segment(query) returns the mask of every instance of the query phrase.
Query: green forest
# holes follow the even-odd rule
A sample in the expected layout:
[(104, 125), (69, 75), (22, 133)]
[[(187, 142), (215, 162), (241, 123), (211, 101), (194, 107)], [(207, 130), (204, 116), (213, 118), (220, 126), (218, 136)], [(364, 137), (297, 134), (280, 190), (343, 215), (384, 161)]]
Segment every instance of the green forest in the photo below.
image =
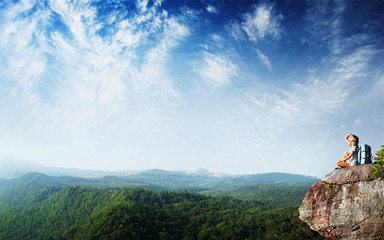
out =
[(10, 189), (0, 194), (0, 239), (102, 239), (235, 239), (323, 239), (320, 235), (313, 231), (298, 218), (298, 208), (307, 190), (310, 185), (295, 183), (290, 184), (276, 183), (264, 184), (260, 183), (240, 186), (235, 185), (205, 188), (188, 188), (176, 190), (133, 188), (118, 188), (79, 186), (60, 186), (46, 182), (42, 184), (37, 184), (32, 181), (23, 181), (16, 184)]

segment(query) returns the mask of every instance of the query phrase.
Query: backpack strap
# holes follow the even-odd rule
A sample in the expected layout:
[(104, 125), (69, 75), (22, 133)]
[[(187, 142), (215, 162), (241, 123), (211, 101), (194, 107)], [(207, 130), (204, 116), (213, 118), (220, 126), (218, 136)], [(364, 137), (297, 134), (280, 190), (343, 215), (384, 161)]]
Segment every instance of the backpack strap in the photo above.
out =
[(358, 155), (358, 165), (361, 165), (361, 154), (362, 150), (361, 152), (361, 147), (362, 146), (358, 147), (359, 154)]

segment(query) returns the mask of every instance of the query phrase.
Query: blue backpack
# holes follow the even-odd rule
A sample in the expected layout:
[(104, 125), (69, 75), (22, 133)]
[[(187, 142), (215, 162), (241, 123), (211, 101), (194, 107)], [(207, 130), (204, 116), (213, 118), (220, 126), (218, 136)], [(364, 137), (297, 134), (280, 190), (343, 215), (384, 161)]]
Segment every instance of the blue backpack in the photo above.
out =
[(358, 164), (360, 165), (372, 163), (371, 147), (370, 146), (366, 144), (362, 144), (360, 148), (359, 149), (359, 157)]

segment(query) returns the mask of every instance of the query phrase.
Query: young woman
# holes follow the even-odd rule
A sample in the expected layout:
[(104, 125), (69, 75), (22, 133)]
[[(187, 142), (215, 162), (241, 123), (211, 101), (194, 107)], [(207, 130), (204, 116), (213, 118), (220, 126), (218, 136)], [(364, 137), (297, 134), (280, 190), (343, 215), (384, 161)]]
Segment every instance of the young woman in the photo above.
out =
[(338, 161), (337, 160), (337, 165), (342, 168), (347, 167), (354, 166), (358, 164), (358, 146), (359, 138), (351, 133), (346, 136), (345, 135), (345, 140), (348, 142), (349, 146), (349, 152), (344, 152), (343, 155), (343, 159)]

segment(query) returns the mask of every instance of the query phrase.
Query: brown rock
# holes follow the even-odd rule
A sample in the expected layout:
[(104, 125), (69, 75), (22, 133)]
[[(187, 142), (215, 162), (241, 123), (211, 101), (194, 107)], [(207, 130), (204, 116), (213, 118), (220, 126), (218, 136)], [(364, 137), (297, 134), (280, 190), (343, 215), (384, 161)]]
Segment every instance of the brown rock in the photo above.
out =
[(369, 172), (372, 168), (374, 164), (368, 164), (343, 169), (339, 169), (326, 176), (320, 181), (312, 185), (308, 191), (299, 210), (300, 214), (300, 219), (307, 223), (313, 230), (317, 231), (326, 238), (331, 239), (339, 239), (384, 240), (384, 180), (380, 179), (369, 181)]
[(360, 165), (349, 168), (340, 168), (325, 176), (321, 181), (329, 183), (337, 184), (341, 184), (367, 180), (369, 176), (370, 171), (373, 167), (374, 164), (367, 164), (363, 165)]

